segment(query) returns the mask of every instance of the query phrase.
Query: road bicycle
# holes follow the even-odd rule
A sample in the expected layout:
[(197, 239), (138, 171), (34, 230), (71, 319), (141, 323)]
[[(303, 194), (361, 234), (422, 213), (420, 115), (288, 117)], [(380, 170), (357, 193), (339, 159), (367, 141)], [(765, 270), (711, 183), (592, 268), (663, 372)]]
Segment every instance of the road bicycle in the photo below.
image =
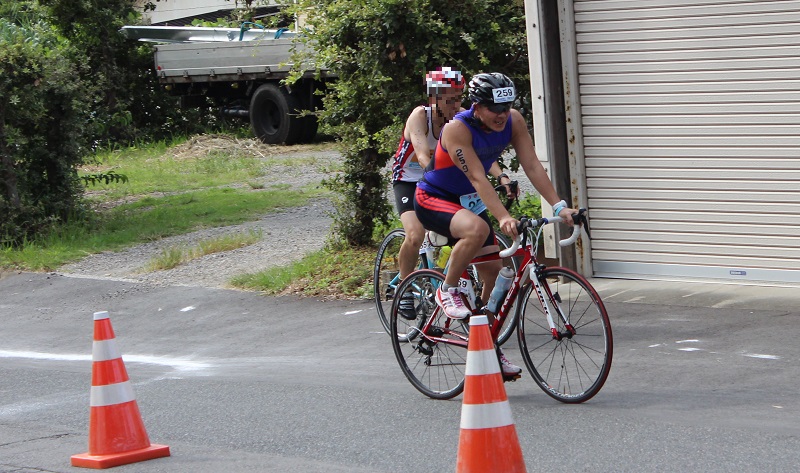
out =
[[(512, 256), (521, 258), (522, 262), (516, 270), (511, 285), (490, 325), (493, 337), (497, 335), (513, 309), (518, 342), (525, 365), (538, 386), (554, 399), (566, 403), (580, 403), (588, 400), (598, 393), (607, 379), (611, 366), (613, 349), (612, 330), (606, 309), (599, 295), (586, 278), (571, 269), (541, 264), (535, 259), (542, 225), (561, 222), (561, 217), (534, 219), (520, 218), (519, 236), (510, 248), (497, 254), (476, 257), (470, 264), (474, 264)], [(402, 370), (414, 387), (427, 396), (437, 399), (451, 399), (463, 391), (469, 333), (469, 318), (457, 320), (446, 317), (435, 301), (436, 290), (445, 278), (441, 272), (421, 268), (410, 274), (397, 288), (397, 295), (411, 290), (415, 300), (416, 318), (412, 320), (399, 316), (396, 302), (392, 305), (390, 321), (390, 337), (396, 357)], [(585, 208), (574, 216), (576, 223), (572, 236), (560, 242), (563, 247), (572, 244), (584, 233), (589, 237)], [(481, 307), (466, 297), (465, 304), (476, 314), (482, 314)]]
[[(405, 239), (405, 232), (401, 227), (388, 233), (379, 246), (373, 269), (373, 280), (374, 298), (379, 319), (386, 332), (390, 333), (390, 324), (389, 319), (397, 288), (400, 283), (398, 253)], [(427, 269), (445, 272), (450, 248), (447, 244), (446, 238), (433, 232), (426, 231), (425, 237), (420, 248), (416, 269)], [(483, 284), (479, 279), (475, 267), (472, 265), (468, 268), (469, 278), (462, 278), (461, 285), (477, 295), (476, 304), (481, 305), (480, 295)], [(512, 336), (515, 319), (512, 317), (499, 333), (497, 340), (501, 346)], [(510, 239), (499, 232), (495, 232), (501, 251), (511, 246)], [(519, 264), (519, 259), (515, 257), (510, 257), (503, 260), (503, 264), (512, 267), (515, 271)], [(516, 194), (518, 181), (511, 181), (512, 193)], [(503, 203), (508, 210), (513, 203), (514, 199), (508, 199)], [(503, 186), (497, 186), (495, 190), (504, 192)]]

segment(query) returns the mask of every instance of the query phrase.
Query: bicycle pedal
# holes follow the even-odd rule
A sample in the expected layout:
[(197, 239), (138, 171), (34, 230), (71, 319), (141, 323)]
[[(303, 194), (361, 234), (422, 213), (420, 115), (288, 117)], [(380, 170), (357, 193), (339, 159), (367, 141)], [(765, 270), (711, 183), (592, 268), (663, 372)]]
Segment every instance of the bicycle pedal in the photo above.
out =
[(503, 374), (503, 381), (506, 382), (513, 382), (521, 378), (521, 373), (517, 373), (519, 374), (511, 375), (507, 375)]

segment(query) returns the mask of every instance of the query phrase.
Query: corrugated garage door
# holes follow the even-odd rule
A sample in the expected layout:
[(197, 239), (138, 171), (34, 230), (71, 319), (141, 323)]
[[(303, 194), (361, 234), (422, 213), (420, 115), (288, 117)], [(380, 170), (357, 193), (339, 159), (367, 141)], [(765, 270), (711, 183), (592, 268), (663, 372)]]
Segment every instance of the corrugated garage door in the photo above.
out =
[(574, 1), (575, 29), (588, 203), (593, 220), (592, 263), (595, 276), (659, 278), (666, 277), (800, 283), (800, 39), (800, 1), (696, 1), (618, 0)]

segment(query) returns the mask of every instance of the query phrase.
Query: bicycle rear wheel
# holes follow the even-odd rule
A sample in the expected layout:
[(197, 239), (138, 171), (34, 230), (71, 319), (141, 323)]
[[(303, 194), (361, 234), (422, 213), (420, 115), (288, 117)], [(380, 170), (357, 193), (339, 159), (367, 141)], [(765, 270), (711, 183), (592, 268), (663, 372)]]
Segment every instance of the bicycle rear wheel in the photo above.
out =
[(454, 320), (446, 317), (435, 301), (436, 290), (444, 282), (444, 276), (437, 271), (425, 269), (412, 272), (398, 287), (398, 295), (409, 291), (414, 295), (416, 319), (409, 320), (398, 313), (398, 303), (393, 304), (390, 320), (390, 336), (395, 354), (402, 371), (415, 388), (427, 396), (436, 399), (450, 399), (463, 392), (466, 364), (468, 333), (469, 329), (468, 322)]
[[(589, 400), (601, 389), (610, 371), (613, 349), (612, 332), (607, 312), (598, 294), (583, 276), (566, 268), (555, 267), (543, 269), (540, 278), (544, 297), (551, 310), (558, 335), (552, 332), (533, 284), (528, 285), (522, 293), (517, 311), (520, 315), (518, 326), (518, 338), (523, 358), (528, 369), (537, 384), (550, 396), (564, 403), (579, 403)], [(565, 325), (565, 318), (572, 325), (574, 333)]]
[[(405, 240), (405, 233), (403, 229), (394, 229), (386, 236), (380, 245), (375, 260), (373, 277), (374, 293), (374, 298), (379, 319), (386, 332), (390, 331), (389, 322), (390, 314), (396, 288), (400, 284), (399, 269), (399, 250)], [(416, 267), (420, 267), (420, 260)]]

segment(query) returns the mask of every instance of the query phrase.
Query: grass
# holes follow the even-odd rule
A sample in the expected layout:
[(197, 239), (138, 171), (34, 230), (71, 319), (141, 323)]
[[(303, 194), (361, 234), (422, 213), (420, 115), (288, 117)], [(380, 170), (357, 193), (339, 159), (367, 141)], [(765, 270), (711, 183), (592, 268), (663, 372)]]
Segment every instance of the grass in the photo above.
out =
[[(322, 162), (313, 157), (315, 151), (330, 151), (331, 144), (307, 145), (292, 148), (308, 153), (293, 155), (285, 148), (277, 147), (271, 152), (262, 146), (223, 146), (234, 137), (217, 135), (203, 140), (193, 138), (100, 153), (92, 163), (80, 169), (79, 175), (113, 171), (128, 178), (127, 182), (92, 185), (87, 190), (87, 199), (98, 209), (95, 220), (62, 226), (36, 241), (27, 242), (19, 247), (0, 247), (0, 267), (39, 271), (51, 270), (96, 252), (120, 250), (133, 245), (207, 228), (233, 225), (254, 220), (275, 209), (305, 205), (311, 199), (328, 194), (317, 184), (298, 189), (265, 176), (282, 172), (321, 166)], [(233, 283), (239, 287), (274, 294), (291, 292), (309, 296), (370, 298), (372, 293), (371, 282), (375, 248), (354, 249), (330, 245), (292, 265), (259, 273), (239, 276)], [(229, 250), (252, 244), (263, 237), (257, 231), (246, 235), (228, 236), (204, 240), (191, 247), (179, 246), (167, 248), (157, 257), (150, 260), (144, 270), (170, 269), (207, 254)], [(338, 169), (324, 169), (332, 173)]]
[[(294, 155), (282, 147), (252, 146), (252, 140), (241, 141), (229, 135), (212, 135), (105, 152), (98, 155), (93, 163), (79, 170), (79, 175), (113, 171), (129, 178), (126, 183), (98, 184), (87, 189), (87, 198), (99, 209), (93, 221), (62, 226), (36, 241), (27, 242), (19, 247), (0, 247), (0, 267), (39, 271), (52, 270), (93, 253), (120, 250), (133, 245), (207, 228), (232, 225), (254, 220), (275, 209), (305, 205), (309, 200), (327, 194), (317, 184), (298, 189), (264, 176), (279, 174), (285, 168), (291, 171), (321, 165), (321, 161), (313, 157), (316, 151), (329, 151), (332, 144), (303, 145), (292, 149), (309, 153)], [(323, 250), (310, 254), (293, 265), (238, 277), (231, 283), (241, 288), (262, 291), (268, 294), (296, 293), (308, 296), (370, 298), (372, 294), (371, 279), (376, 248), (352, 248), (330, 245)], [(170, 269), (199, 256), (246, 246), (260, 239), (262, 235), (246, 235), (238, 237), (211, 239), (192, 247), (171, 247), (149, 262), (147, 269)], [(399, 226), (399, 220), (374, 232), (378, 240), (390, 230)], [(536, 199), (526, 203), (530, 216), (538, 213)]]
[(232, 285), (245, 289), (256, 290), (272, 295), (288, 293), (293, 293), (316, 297), (343, 296), (368, 299), (372, 297), (372, 272), (376, 249), (372, 247), (352, 248), (330, 245), (329, 247), (308, 255), (293, 265), (240, 276), (232, 279)]
[[(319, 186), (308, 186), (301, 189), (291, 188), (281, 183), (265, 186), (251, 184), (264, 181), (270, 167), (276, 165), (301, 168), (314, 162), (314, 158), (285, 156), (287, 148), (251, 147), (249, 155), (241, 150), (249, 148), (232, 146), (228, 152), (209, 146), (197, 149), (187, 146), (192, 139), (101, 153), (94, 163), (81, 169), (78, 174), (113, 171), (128, 176), (128, 182), (104, 184), (87, 188), (87, 198), (99, 209), (93, 219), (61, 226), (35, 241), (29, 241), (18, 247), (0, 247), (0, 267), (38, 271), (52, 270), (93, 253), (119, 250), (133, 245), (206, 228), (233, 225), (254, 220), (273, 210), (304, 205), (312, 199), (328, 194)], [(304, 146), (309, 151), (330, 149), (330, 144)], [(270, 149), (283, 154), (273, 160), (263, 159)], [(217, 138), (223, 140), (235, 139), (228, 137)]]
[(203, 256), (211, 254), (233, 250), (254, 244), (262, 238), (263, 232), (259, 230), (251, 230), (246, 234), (224, 235), (219, 237), (202, 240), (196, 246), (189, 248), (182, 246), (177, 246), (164, 249), (160, 255), (151, 259), (144, 269), (148, 271), (165, 270), (174, 268), (180, 265)]
[[(243, 184), (253, 188), (267, 188), (259, 179), (276, 166), (306, 167), (319, 165), (320, 161), (312, 156), (302, 156), (286, 159), (277, 157), (280, 147), (271, 148), (237, 147), (235, 139), (224, 135), (212, 135), (204, 140), (197, 138), (155, 143), (143, 146), (99, 153), (92, 163), (79, 169), (80, 174), (111, 170), (127, 176), (129, 180), (124, 186), (113, 184), (99, 184), (88, 188), (88, 197), (93, 201), (105, 202), (130, 196), (164, 193), (183, 192), (187, 190)], [(330, 149), (330, 143), (297, 147), (310, 152)], [(253, 158), (276, 158), (271, 160)], [(221, 141), (222, 145), (213, 143)]]
[(51, 270), (95, 252), (119, 250), (132, 245), (156, 240), (205, 228), (233, 225), (253, 220), (275, 209), (304, 205), (312, 198), (318, 196), (320, 192), (273, 190), (251, 190), (224, 188), (195, 191), (161, 197), (146, 197), (134, 202), (117, 206), (102, 213), (94, 224), (75, 224), (58, 228), (39, 241), (29, 242), (18, 248), (0, 248), (0, 266), (39, 271)]

